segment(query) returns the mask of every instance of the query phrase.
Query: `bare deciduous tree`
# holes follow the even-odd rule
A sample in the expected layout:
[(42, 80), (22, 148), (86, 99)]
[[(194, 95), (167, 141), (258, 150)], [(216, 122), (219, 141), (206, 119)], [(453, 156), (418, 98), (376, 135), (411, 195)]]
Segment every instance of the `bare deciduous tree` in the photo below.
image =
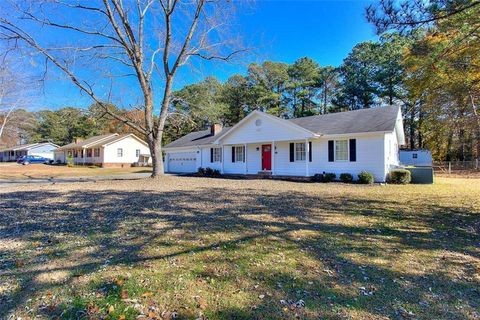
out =
[[(8, 53), (0, 57), (0, 145), (6, 145), (14, 143), (18, 143), (19, 134), (18, 129), (22, 126), (22, 122), (26, 122), (24, 118), (25, 113), (18, 110), (20, 108), (27, 108), (32, 102), (36, 89), (36, 83), (18, 64), (9, 59)], [(29, 83), (28, 87), (25, 83)]]
[[(188, 64), (195, 65), (193, 59), (226, 61), (244, 50), (238, 48), (236, 39), (225, 32), (233, 7), (233, 2), (221, 0), (133, 0), (129, 1), (115, 0), (76, 1), (51, 0), (42, 2), (38, 1), (14, 3), (11, 10), (14, 14), (0, 17), (0, 37), (16, 46), (25, 45), (44, 58), (47, 64), (53, 63), (76, 86), (115, 119), (128, 125), (146, 136), (153, 160), (153, 178), (163, 174), (164, 169), (162, 157), (162, 138), (171, 99), (172, 88), (179, 69)], [(132, 77), (136, 80), (122, 83), (135, 87), (136, 107), (143, 110), (145, 115), (144, 124), (139, 124), (123, 115), (112, 113), (108, 106), (112, 88), (123, 79)], [(95, 69), (95, 72), (86, 73), (85, 69)]]

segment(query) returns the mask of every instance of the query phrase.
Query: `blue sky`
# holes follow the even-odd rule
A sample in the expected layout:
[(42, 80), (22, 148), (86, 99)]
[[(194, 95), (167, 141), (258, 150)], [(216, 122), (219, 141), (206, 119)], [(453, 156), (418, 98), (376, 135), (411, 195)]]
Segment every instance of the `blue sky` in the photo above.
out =
[[(353, 0), (349, 1), (333, 0), (328, 1), (320, 0), (303, 1), (257, 0), (244, 10), (237, 13), (234, 29), (240, 34), (246, 46), (255, 48), (246, 59), (227, 64), (204, 64), (199, 73), (192, 74), (189, 70), (183, 70), (178, 76), (175, 87), (180, 88), (184, 85), (200, 80), (207, 76), (215, 76), (223, 81), (235, 73), (245, 74), (247, 65), (252, 62), (260, 63), (267, 60), (291, 63), (299, 58), (307, 56), (312, 58), (322, 65), (329, 65), (338, 66), (350, 51), (354, 45), (360, 42), (377, 39), (373, 28), (366, 20), (364, 16), (365, 7), (372, 1)], [(72, 106), (85, 107), (92, 103), (90, 99), (82, 94), (68, 81), (53, 77), (45, 87), (45, 92), (40, 96), (39, 108), (59, 108), (67, 105)]]

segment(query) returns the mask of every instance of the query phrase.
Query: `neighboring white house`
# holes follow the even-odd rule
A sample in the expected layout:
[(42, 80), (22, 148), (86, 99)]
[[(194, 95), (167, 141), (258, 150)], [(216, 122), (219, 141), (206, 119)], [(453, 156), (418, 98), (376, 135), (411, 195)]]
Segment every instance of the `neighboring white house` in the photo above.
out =
[(285, 120), (259, 111), (254, 111), (234, 126), (230, 128), (223, 128), (219, 125), (213, 125), (210, 129), (191, 133), (165, 146), (165, 164), (166, 172), (195, 172), (200, 167), (208, 167), (219, 170), (225, 174), (256, 174), (265, 172), (278, 176), (312, 176), (318, 173), (331, 172), (338, 174), (349, 173), (355, 177), (364, 170), (373, 174), (376, 181), (385, 181), (388, 171), (399, 165), (398, 150), (405, 142), (401, 111), (399, 107), (382, 107)]
[(135, 163), (146, 165), (151, 162), (149, 149), (147, 143), (142, 140), (133, 134), (128, 134), (120, 135), (115, 133), (92, 137), (84, 140), (78, 139), (74, 142), (59, 148), (55, 150), (55, 162), (60, 163), (66, 163), (69, 154), (75, 164), (89, 164), (98, 165), (104, 167), (119, 167), (130, 166)]
[(0, 162), (16, 161), (19, 157), (27, 155), (32, 155), (39, 156), (53, 160), (54, 158), (54, 150), (59, 146), (49, 142), (45, 142), (43, 143), (37, 143), (21, 145), (16, 146), (2, 149), (0, 151)]
[(401, 164), (407, 165), (420, 166), (432, 166), (432, 156), (430, 151), (428, 150), (400, 150), (400, 160)]

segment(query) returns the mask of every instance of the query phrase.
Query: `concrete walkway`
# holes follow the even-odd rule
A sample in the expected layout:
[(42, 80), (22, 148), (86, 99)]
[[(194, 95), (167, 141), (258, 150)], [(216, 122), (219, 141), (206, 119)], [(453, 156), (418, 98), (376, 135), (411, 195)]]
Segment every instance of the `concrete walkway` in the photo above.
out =
[(94, 176), (72, 177), (46, 178), (40, 178), (18, 179), (0, 179), (0, 188), (11, 186), (20, 185), (37, 184), (60, 183), (85, 182), (101, 181), (118, 180), (132, 180), (141, 179), (149, 177), (152, 173), (129, 173), (131, 174), (112, 175)]

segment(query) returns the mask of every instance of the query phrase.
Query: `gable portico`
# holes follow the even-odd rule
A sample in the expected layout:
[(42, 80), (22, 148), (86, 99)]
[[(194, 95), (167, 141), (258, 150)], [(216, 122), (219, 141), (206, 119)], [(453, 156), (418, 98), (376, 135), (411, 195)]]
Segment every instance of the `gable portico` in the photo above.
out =
[[(258, 174), (260, 172), (270, 173), (274, 175), (277, 174), (276, 165), (283, 165), (279, 154), (283, 156), (287, 154), (290, 159), (290, 153), (294, 152), (294, 157), (298, 154), (299, 161), (303, 161), (304, 171), (305, 176), (308, 176), (309, 170), (308, 156), (311, 145), (311, 140), (319, 138), (316, 134), (285, 120), (260, 112), (254, 111), (214, 142), (222, 149), (224, 162), (223, 160), (221, 164), (221, 173), (228, 173)], [(294, 146), (294, 150), (290, 150), (292, 142)]]

